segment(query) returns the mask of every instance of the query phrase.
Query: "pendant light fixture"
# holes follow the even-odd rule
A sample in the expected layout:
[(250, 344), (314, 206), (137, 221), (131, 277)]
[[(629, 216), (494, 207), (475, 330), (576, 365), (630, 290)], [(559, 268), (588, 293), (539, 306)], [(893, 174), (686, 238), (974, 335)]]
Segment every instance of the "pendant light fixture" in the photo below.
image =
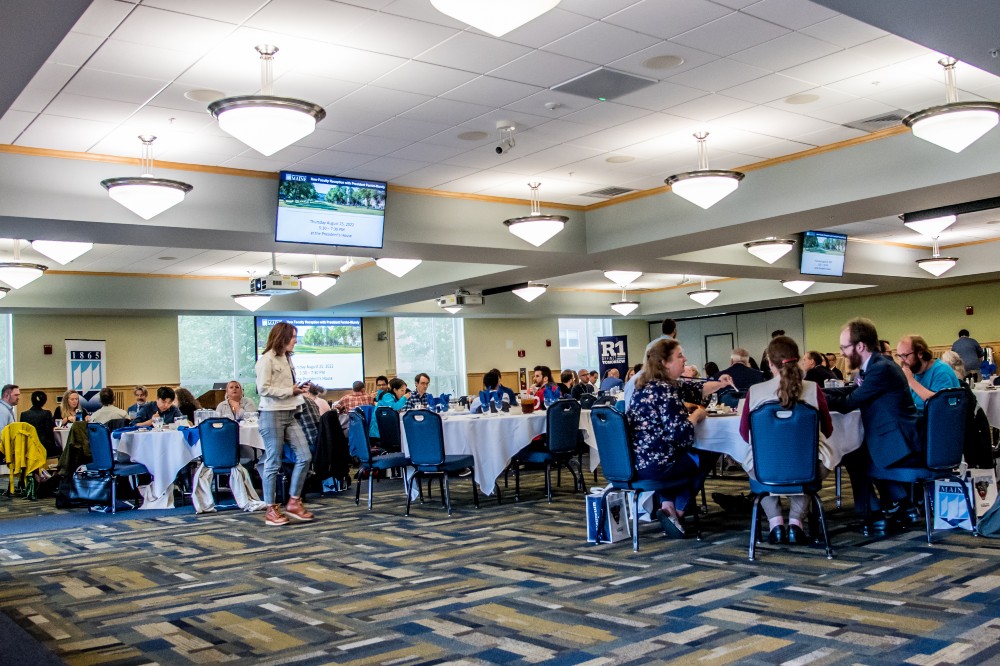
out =
[(377, 266), (397, 277), (402, 277), (408, 273), (423, 261), (419, 259), (378, 258), (375, 262)]
[(152, 135), (141, 135), (137, 138), (142, 142), (141, 165), (142, 174), (137, 177), (123, 177), (106, 179), (100, 183), (108, 192), (110, 198), (146, 220), (150, 219), (184, 200), (186, 194), (194, 188), (190, 184), (180, 181), (153, 177), (152, 172), (153, 162), (151, 146), (156, 137)]
[(945, 71), (946, 95), (946, 103), (919, 111), (903, 118), (902, 123), (911, 129), (915, 136), (956, 153), (960, 152), (997, 125), (1000, 120), (1000, 103), (985, 101), (959, 102), (955, 74), (956, 59), (944, 58), (938, 61)]
[(32, 248), (38, 252), (62, 265), (69, 263), (93, 248), (93, 243), (87, 242), (59, 241), (43, 240), (35, 240), (31, 242)]
[(623, 316), (627, 316), (636, 310), (640, 304), (638, 301), (628, 299), (627, 295), (627, 291), (623, 286), (621, 300), (617, 302), (611, 303), (611, 308), (616, 312)]
[(311, 273), (297, 276), (303, 289), (315, 296), (320, 295), (336, 284), (340, 276), (334, 273), (320, 273), (318, 270), (318, 260), (315, 254), (313, 257), (313, 269)]
[(547, 12), (559, 4), (560, 0), (507, 0), (501, 3), (494, 0), (431, 0), (431, 4), (439, 11), (466, 24), (497, 37), (501, 36)]
[(803, 280), (782, 280), (781, 282), (782, 286), (786, 287), (797, 294), (801, 294), (815, 284), (815, 281)]
[(20, 240), (14, 239), (13, 244), (13, 262), (0, 262), (0, 281), (15, 289), (21, 288), (43, 275), (49, 267), (43, 265), (21, 261), (20, 256)]
[(568, 221), (568, 217), (559, 215), (541, 215), (538, 191), (540, 183), (536, 182), (527, 184), (531, 190), (530, 195), (531, 211), (528, 216), (506, 219), (504, 223), (512, 234), (538, 247), (563, 230)]
[(745, 243), (744, 246), (750, 254), (764, 261), (769, 264), (772, 264), (789, 252), (796, 242), (790, 239), (779, 239), (774, 237), (770, 237), (764, 240)]
[(447, 306), (449, 307), (444, 307), (443, 309), (453, 315), (458, 313), (459, 312), (463, 309), (461, 306)]
[(700, 289), (687, 294), (691, 299), (703, 306), (707, 306), (717, 298), (718, 298), (722, 291), (715, 289), (708, 289), (706, 285), (706, 278), (701, 276), (701, 287)]
[(0, 299), (3, 299), (7, 294), (10, 290), (10, 288), (6, 287), (0, 287)]
[(940, 276), (955, 266), (958, 262), (958, 258), (952, 257), (941, 257), (938, 238), (934, 238), (932, 248), (932, 258), (918, 259), (916, 262), (919, 267), (937, 277)]
[(612, 270), (610, 271), (604, 271), (604, 276), (624, 290), (642, 275), (642, 271), (624, 271)]
[(254, 312), (269, 302), (271, 297), (265, 294), (237, 294), (232, 296), (235, 302), (251, 312)]
[(698, 132), (693, 135), (698, 140), (698, 170), (672, 175), (663, 181), (671, 187), (674, 193), (706, 210), (737, 189), (739, 183), (745, 176), (742, 172), (723, 170), (712, 170), (708, 168), (708, 163), (706, 139), (709, 134), (705, 132)]
[(549, 284), (529, 281), (524, 286), (512, 290), (516, 295), (528, 302), (531, 302), (546, 292)]
[(906, 214), (900, 216), (903, 220), (904, 225), (913, 231), (932, 238), (938, 237), (940, 233), (950, 226), (957, 220), (957, 216), (953, 214), (947, 214), (925, 219), (908, 219)]
[(276, 46), (264, 44), (255, 47), (261, 58), (261, 94), (231, 97), (218, 100), (209, 105), (208, 111), (218, 119), (220, 128), (265, 156), (269, 156), (313, 132), (317, 123), (325, 119), (326, 113), (321, 106), (304, 100), (273, 96), (273, 57), (279, 51)]

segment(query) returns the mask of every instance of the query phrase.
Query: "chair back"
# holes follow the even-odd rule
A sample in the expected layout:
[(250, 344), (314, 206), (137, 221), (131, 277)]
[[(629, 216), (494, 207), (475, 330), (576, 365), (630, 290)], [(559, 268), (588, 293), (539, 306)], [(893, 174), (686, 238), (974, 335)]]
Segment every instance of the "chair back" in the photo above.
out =
[(357, 409), (349, 414), (349, 425), (348, 436), (350, 453), (359, 459), (362, 464), (366, 465), (371, 463), (371, 454), (368, 436), (368, 426), (363, 413)]
[(406, 434), (410, 459), (414, 465), (436, 465), (443, 464), (445, 460), (445, 454), (442, 423), (441, 415), (425, 410), (412, 410), (403, 414), (403, 424)]
[(950, 388), (939, 391), (925, 403), (926, 430), (926, 445), (927, 467), (936, 470), (951, 470), (960, 464), (964, 449), (969, 402), (967, 390), (960, 388)]
[(215, 417), (204, 420), (197, 426), (201, 446), (204, 465), (210, 468), (232, 468), (239, 464), (239, 424), (232, 419)]
[(603, 472), (606, 479), (612, 483), (628, 483), (635, 479), (635, 464), (625, 415), (609, 406), (602, 405), (593, 407), (591, 414), (591, 420)]
[(582, 409), (590, 409), (594, 406), (597, 399), (596, 395), (592, 393), (585, 393), (581, 395), (581, 396), (579, 401)]
[(575, 452), (578, 439), (581, 406), (576, 400), (568, 399), (561, 399), (551, 404), (547, 410), (546, 419), (546, 426), (549, 451), (553, 453), (560, 453)]
[(387, 406), (378, 406), (374, 412), (379, 434), (380, 448), (394, 452), (398, 452), (402, 450), (400, 426), (399, 413), (392, 408)]
[(760, 483), (764, 485), (800, 485), (816, 481), (817, 475), (819, 428), (819, 413), (817, 409), (803, 402), (798, 402), (790, 408), (786, 408), (776, 401), (768, 401), (755, 408), (750, 415), (750, 434), (754, 473)]
[(87, 423), (87, 430), (90, 442), (91, 453), (94, 467), (101, 471), (113, 471), (114, 465), (114, 456), (110, 432), (105, 425), (96, 423)]
[(360, 405), (355, 407), (355, 411), (361, 413), (364, 419), (365, 426), (370, 426), (373, 420), (375, 407), (372, 405)]
[(594, 406), (600, 406), (604, 405), (613, 406), (617, 401), (615, 397), (609, 394), (604, 394), (595, 398)]

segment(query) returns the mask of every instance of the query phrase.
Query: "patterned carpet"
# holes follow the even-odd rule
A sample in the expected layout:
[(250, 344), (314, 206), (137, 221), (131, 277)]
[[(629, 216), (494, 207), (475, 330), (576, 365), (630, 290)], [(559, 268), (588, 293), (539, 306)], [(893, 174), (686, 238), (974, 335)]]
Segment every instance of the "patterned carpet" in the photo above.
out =
[[(540, 474), (530, 473), (520, 504), (486, 498), (476, 511), (465, 478), (452, 484), (455, 515), (448, 519), (438, 501), (416, 506), (406, 519), (399, 481), (377, 484), (374, 512), (353, 505), (353, 494), (311, 501), (318, 520), (285, 528), (265, 528), (261, 513), (122, 515), (116, 520), (81, 521), (74, 527), (16, 533), (17, 516), (54, 511), (51, 500), (0, 499), (0, 610), (69, 664), (207, 664), (236, 661), (258, 664), (788, 664), (1000, 664), (1000, 543), (962, 533), (939, 533), (932, 548), (917, 530), (881, 540), (865, 540), (848, 528), (848, 512), (832, 510), (835, 559), (828, 562), (821, 549), (760, 546), (757, 563), (746, 561), (747, 518), (731, 518), (714, 506), (704, 522), (704, 541), (666, 539), (653, 525), (643, 526), (637, 555), (627, 542), (594, 546), (584, 542), (584, 500), (564, 486), (551, 506), (544, 501)], [(709, 490), (745, 491), (745, 480), (710, 480)]]

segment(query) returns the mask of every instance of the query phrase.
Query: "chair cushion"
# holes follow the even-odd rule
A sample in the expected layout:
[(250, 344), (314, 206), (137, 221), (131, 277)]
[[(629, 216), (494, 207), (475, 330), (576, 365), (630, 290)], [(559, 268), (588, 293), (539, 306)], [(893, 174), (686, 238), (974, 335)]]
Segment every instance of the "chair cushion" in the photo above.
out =
[(869, 466), (869, 474), (870, 478), (908, 483), (932, 480), (946, 473), (925, 468), (912, 468), (902, 467), (882, 468), (873, 464)]
[(415, 465), (416, 470), (420, 472), (452, 472), (474, 467), (474, 457), (471, 455), (446, 455), (444, 463), (439, 465)]
[(403, 454), (395, 454), (380, 456), (374, 456), (371, 461), (370, 467), (376, 469), (391, 469), (397, 467), (402, 467), (409, 466), (411, 463), (409, 458)]
[[(114, 472), (116, 476), (131, 476), (141, 474), (149, 474), (148, 470), (143, 464), (134, 462), (126, 463), (117, 462), (114, 466)], [(91, 463), (86, 466), (91, 471), (102, 471), (95, 463)]]
[(651, 479), (637, 479), (628, 482), (616, 481), (612, 482), (613, 488), (617, 490), (634, 490), (640, 492), (651, 492), (682, 489), (690, 487), (692, 483), (691, 479), (682, 478), (668, 481)]
[(515, 455), (515, 460), (523, 463), (532, 464), (544, 464), (554, 462), (565, 462), (574, 458), (577, 454), (576, 450), (554, 453), (547, 451), (536, 451), (524, 450)]
[(750, 487), (752, 492), (758, 494), (768, 493), (772, 495), (791, 494), (803, 494), (806, 492), (810, 492), (814, 493), (819, 491), (821, 486), (820, 482), (806, 484), (792, 485), (766, 485), (750, 478)]

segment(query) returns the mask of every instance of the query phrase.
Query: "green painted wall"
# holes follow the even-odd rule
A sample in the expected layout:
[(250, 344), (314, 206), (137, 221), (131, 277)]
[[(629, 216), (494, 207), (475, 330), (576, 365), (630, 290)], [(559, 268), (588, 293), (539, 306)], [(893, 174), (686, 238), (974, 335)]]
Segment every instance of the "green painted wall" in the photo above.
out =
[[(892, 294), (864, 296), (805, 304), (804, 309), (806, 348), (827, 351), (836, 351), (841, 328), (849, 319), (859, 316), (870, 318), (876, 325), (880, 338), (889, 340), (894, 346), (901, 337), (908, 334), (921, 334), (931, 346), (951, 344), (957, 337), (957, 332), (964, 327), (972, 336), (981, 342), (1000, 340), (1000, 284), (989, 283), (964, 286), (939, 288)], [(971, 316), (965, 314), (966, 306), (973, 306), (975, 314)]]

